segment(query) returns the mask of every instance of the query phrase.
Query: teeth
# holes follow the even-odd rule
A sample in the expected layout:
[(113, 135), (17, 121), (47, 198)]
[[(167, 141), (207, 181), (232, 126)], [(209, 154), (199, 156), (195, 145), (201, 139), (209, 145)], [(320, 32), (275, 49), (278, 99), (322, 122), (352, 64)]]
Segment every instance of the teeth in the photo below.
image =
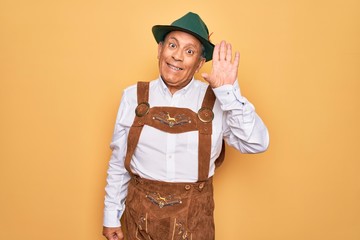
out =
[(182, 70), (181, 68), (176, 67), (172, 65), (168, 65), (170, 68), (177, 71)]

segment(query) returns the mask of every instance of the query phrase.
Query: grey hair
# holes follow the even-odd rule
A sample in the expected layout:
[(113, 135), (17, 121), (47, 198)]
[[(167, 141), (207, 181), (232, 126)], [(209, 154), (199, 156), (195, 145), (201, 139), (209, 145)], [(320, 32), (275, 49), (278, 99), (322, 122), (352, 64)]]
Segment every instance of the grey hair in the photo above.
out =
[(201, 48), (202, 52), (201, 57), (206, 59), (206, 53), (204, 45), (201, 43)]

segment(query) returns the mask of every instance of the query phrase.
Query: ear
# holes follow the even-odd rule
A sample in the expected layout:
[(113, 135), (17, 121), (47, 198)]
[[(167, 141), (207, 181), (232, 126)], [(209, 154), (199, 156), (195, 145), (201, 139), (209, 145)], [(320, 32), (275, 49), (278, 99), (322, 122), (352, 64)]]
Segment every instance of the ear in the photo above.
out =
[(207, 60), (203, 57), (201, 57), (201, 61), (200, 59), (199, 64), (196, 70), (196, 72), (198, 72), (206, 61)]
[(163, 42), (159, 42), (158, 47), (158, 52), (157, 59), (159, 59), (161, 54), (161, 52), (163, 48)]

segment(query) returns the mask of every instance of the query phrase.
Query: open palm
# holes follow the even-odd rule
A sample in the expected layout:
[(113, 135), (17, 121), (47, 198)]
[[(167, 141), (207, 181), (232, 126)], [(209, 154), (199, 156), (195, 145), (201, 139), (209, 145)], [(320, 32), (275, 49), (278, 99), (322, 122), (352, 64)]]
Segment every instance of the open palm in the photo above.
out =
[(232, 47), (230, 43), (226, 43), (226, 41), (221, 41), (221, 43), (216, 45), (214, 49), (212, 63), (212, 69), (210, 74), (202, 73), (202, 76), (210, 85), (213, 88), (219, 87), (226, 84), (232, 84), (236, 81), (237, 77), (240, 56), (239, 52), (235, 52), (235, 56), (232, 62)]

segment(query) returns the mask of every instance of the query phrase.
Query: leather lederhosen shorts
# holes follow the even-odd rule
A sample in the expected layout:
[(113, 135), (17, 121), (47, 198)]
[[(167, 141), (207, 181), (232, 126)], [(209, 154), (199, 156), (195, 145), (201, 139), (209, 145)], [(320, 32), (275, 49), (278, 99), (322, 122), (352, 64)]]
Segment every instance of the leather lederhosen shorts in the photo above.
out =
[(161, 240), (212, 240), (215, 238), (214, 233), (214, 220), (213, 215), (214, 207), (212, 177), (205, 182), (187, 183), (171, 183), (142, 179), (138, 177), (133, 177), (130, 181), (127, 195), (125, 212), (127, 232), (127, 240), (146, 240), (144, 239)]

